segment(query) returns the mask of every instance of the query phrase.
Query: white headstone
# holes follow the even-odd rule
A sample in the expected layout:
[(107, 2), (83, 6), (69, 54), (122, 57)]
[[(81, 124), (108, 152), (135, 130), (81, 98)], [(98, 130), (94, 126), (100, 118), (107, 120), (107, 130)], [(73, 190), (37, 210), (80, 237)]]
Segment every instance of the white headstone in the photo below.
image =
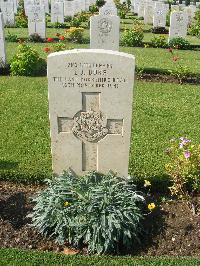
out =
[(165, 4), (157, 2), (155, 4), (153, 18), (153, 25), (154, 29), (156, 27), (165, 27), (166, 25), (166, 16), (167, 12), (166, 9)]
[(15, 24), (15, 19), (14, 6), (13, 2), (2, 2), (1, 7), (1, 8), (3, 15), (4, 25), (9, 26), (14, 26)]
[(64, 23), (64, 3), (60, 2), (54, 2), (53, 0), (51, 7), (51, 22), (54, 23)]
[(112, 15), (117, 16), (117, 7), (116, 9), (115, 5), (105, 4), (104, 6), (99, 9), (99, 15)]
[(139, 4), (140, 4), (140, 0), (134, 0), (134, 13), (138, 14)]
[(152, 2), (146, 2), (144, 6), (144, 23), (147, 24), (153, 24), (153, 19), (154, 7)]
[(45, 11), (44, 6), (34, 5), (33, 7), (32, 5), (28, 11), (28, 26), (29, 36), (36, 33), (42, 38), (45, 38), (46, 36), (46, 26)]
[(75, 11), (75, 2), (74, 0), (72, 1), (65, 0), (64, 3), (64, 15), (67, 16), (74, 16), (76, 12)]
[(114, 50), (118, 51), (119, 49), (119, 39), (120, 23), (120, 19), (118, 16), (114, 16), (108, 15), (110, 16), (102, 15), (96, 15), (98, 16), (94, 16), (90, 17), (90, 48), (93, 49), (99, 49)]
[(49, 13), (49, 0), (40, 0), (40, 5), (43, 6), (44, 6), (46, 14), (47, 13)]
[(144, 17), (144, 0), (140, 0), (138, 8), (138, 17)]
[(6, 56), (5, 47), (5, 43), (4, 28), (3, 15), (4, 14), (0, 13), (0, 67), (4, 67), (6, 63)]
[(184, 38), (187, 34), (187, 30), (188, 18), (186, 13), (181, 11), (177, 12), (172, 12), (170, 18), (169, 38), (169, 39), (177, 37), (182, 37)]
[(83, 175), (90, 171), (95, 171), (106, 173), (110, 170), (117, 172), (121, 176), (128, 176), (128, 170), (129, 154), (131, 130), (132, 108), (135, 62), (133, 55), (118, 52), (102, 50), (73, 50), (55, 53), (48, 56), (48, 77), (49, 105), (51, 136), (51, 146), (53, 165), (53, 173), (60, 174), (69, 168), (79, 175)]

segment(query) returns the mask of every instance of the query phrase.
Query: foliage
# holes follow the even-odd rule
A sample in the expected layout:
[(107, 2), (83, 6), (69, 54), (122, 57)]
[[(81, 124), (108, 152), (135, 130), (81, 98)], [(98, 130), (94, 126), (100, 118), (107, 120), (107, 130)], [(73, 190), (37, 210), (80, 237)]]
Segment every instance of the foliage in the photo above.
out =
[(170, 177), (173, 183), (173, 184), (170, 188), (172, 195), (176, 195), (180, 198), (188, 198), (187, 186), (189, 185), (193, 191), (198, 190), (196, 191), (200, 192), (200, 145), (196, 146), (192, 144), (192, 141), (184, 137), (177, 139), (172, 139), (170, 147), (166, 151), (170, 159), (170, 163), (166, 164), (166, 169), (167, 173)]
[(17, 52), (13, 58), (11, 62), (10, 68), (11, 70), (11, 74), (15, 76), (33, 76), (41, 70), (44, 66), (44, 61), (40, 58), (38, 53), (32, 48), (28, 45), (24, 43), (23, 43), (18, 46)]
[(97, 5), (94, 4), (89, 7), (89, 11), (93, 14), (99, 11), (99, 9)]
[(141, 231), (142, 207), (145, 199), (137, 192), (135, 187), (132, 183), (129, 178), (123, 178), (117, 177), (110, 173), (106, 175), (101, 175), (95, 172), (90, 173), (82, 178), (74, 176), (70, 171), (61, 176), (47, 181), (48, 187), (42, 192), (37, 195), (33, 200), (36, 204), (31, 215), (33, 226), (39, 230), (39, 232), (45, 235), (50, 235), (55, 238), (57, 242), (62, 244), (66, 242), (74, 246), (87, 245), (90, 253), (96, 253), (100, 254), (117, 252), (120, 246), (127, 249), (131, 247), (139, 241), (139, 236)]
[(155, 27), (152, 29), (152, 33), (157, 34), (168, 34), (168, 30), (164, 27)]
[(101, 7), (105, 4), (105, 0), (96, 0), (96, 6)]
[(18, 36), (14, 34), (13, 34), (8, 31), (8, 33), (6, 39), (7, 41), (12, 42), (18, 42), (19, 40)]
[(133, 28), (125, 31), (122, 37), (122, 45), (127, 46), (133, 47), (136, 46), (140, 46), (142, 45), (143, 37), (144, 39), (143, 25), (140, 21), (136, 20), (133, 25)]
[(151, 39), (151, 43), (152, 47), (159, 48), (166, 48), (167, 46), (167, 41), (165, 37), (166, 36), (161, 35), (159, 36), (155, 36)]
[(69, 22), (74, 18), (71, 16), (65, 16), (64, 19), (65, 22)]
[(169, 40), (169, 47), (176, 49), (181, 49), (185, 50), (190, 49), (190, 45), (189, 41), (188, 41), (185, 39), (181, 37), (176, 37)]
[(169, 48), (168, 50), (171, 56), (172, 61), (174, 62), (175, 66), (173, 69), (169, 70), (169, 73), (178, 79), (180, 84), (182, 84), (182, 83), (190, 74), (189, 68), (188, 66), (183, 64), (183, 60), (180, 59), (178, 55), (175, 55), (173, 50), (171, 49), (173, 48)]
[(77, 15), (78, 20), (81, 22), (88, 22), (89, 19), (91, 15), (91, 14), (92, 13), (83, 11), (81, 12)]
[(50, 27), (51, 26), (53, 28), (66, 28), (66, 27), (65, 23), (55, 22), (56, 23), (52, 23), (48, 26)]
[(28, 19), (25, 13), (25, 10), (22, 8), (23, 9), (19, 10), (15, 19), (15, 24), (17, 28), (27, 28), (28, 26)]
[(195, 18), (194, 16), (192, 24), (189, 30), (189, 34), (196, 36), (199, 38), (200, 38), (200, 9), (196, 11), (195, 14)]
[(38, 33), (34, 33), (30, 35), (28, 40), (31, 42), (35, 42), (35, 43), (39, 42), (43, 42), (43, 40)]
[(80, 28), (74, 27), (70, 27), (70, 29), (67, 29), (66, 32), (66, 36), (67, 40), (68, 40), (75, 43), (82, 43), (83, 41), (83, 33), (84, 29), (79, 27)]
[(70, 22), (70, 27), (77, 27), (78, 28), (81, 24), (81, 19), (78, 17), (73, 17), (71, 21)]

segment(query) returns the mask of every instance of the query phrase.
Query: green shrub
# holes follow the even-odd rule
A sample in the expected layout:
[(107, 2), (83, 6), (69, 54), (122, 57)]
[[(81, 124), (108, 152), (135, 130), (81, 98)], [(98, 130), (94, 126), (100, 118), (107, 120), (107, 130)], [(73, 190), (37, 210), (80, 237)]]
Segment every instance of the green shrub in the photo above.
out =
[(17, 52), (11, 61), (11, 65), (10, 66), (11, 70), (11, 74), (15, 76), (33, 76), (40, 72), (44, 67), (44, 60), (42, 60), (39, 56), (38, 52), (27, 45), (23, 43), (24, 44), (20, 44), (17, 49)]
[(64, 23), (54, 22), (56, 23), (51, 23), (49, 26), (53, 28), (66, 28), (66, 27), (65, 23)]
[(132, 29), (126, 30), (122, 36), (122, 45), (126, 46), (130, 46), (132, 47), (137, 46), (141, 46), (144, 36), (144, 24), (138, 20), (136, 20), (133, 22), (133, 26)]
[(83, 41), (83, 33), (84, 29), (83, 28), (71, 27), (69, 28), (71, 29), (67, 29), (66, 32), (66, 36), (67, 40), (68, 40), (75, 43), (82, 43)]
[(129, 29), (131, 30), (125, 30), (125, 31), (122, 37), (122, 45), (125, 46), (135, 47), (136, 46), (141, 46), (142, 44), (143, 39), (144, 37), (144, 33), (141, 31), (136, 31), (133, 29)]
[(18, 42), (19, 41), (19, 37), (18, 39), (17, 35), (13, 34), (8, 31), (8, 36), (7, 34), (6, 40), (9, 42)]
[(38, 33), (33, 33), (35, 34), (31, 34), (28, 39), (30, 42), (43, 42), (43, 40)]
[(141, 221), (143, 215), (141, 210), (144, 202), (144, 198), (136, 192), (135, 187), (130, 181), (130, 179), (117, 177), (110, 173), (106, 175), (101, 175), (93, 172), (83, 177), (75, 177), (72, 173), (68, 172), (59, 177), (47, 181), (48, 186), (44, 191), (39, 193), (33, 200), (36, 204), (31, 215), (33, 226), (39, 230), (39, 232), (45, 235), (54, 237), (58, 243), (62, 244), (67, 242), (74, 246), (88, 245), (88, 249), (90, 253), (110, 253), (117, 252), (119, 247), (123, 247), (127, 249), (132, 248), (132, 244), (137, 244), (141, 230)]
[(196, 36), (199, 38), (200, 38), (200, 10), (198, 10), (197, 12), (196, 10), (195, 16), (193, 20), (193, 22), (189, 30), (189, 34)]
[(70, 26), (73, 27), (79, 27), (81, 25), (81, 21), (78, 17), (74, 17), (70, 22)]
[(89, 8), (89, 11), (93, 14), (96, 12), (100, 11), (99, 10), (98, 6), (94, 4), (95, 5), (91, 5)]
[(171, 178), (173, 184), (170, 188), (172, 195), (175, 195), (181, 198), (185, 197), (188, 198), (187, 187), (191, 187), (192, 191), (196, 191), (200, 192), (200, 145), (193, 145), (191, 141), (184, 137), (179, 138), (181, 139), (172, 139), (170, 147), (167, 149), (167, 153), (170, 159), (169, 163), (166, 166), (167, 173)]
[(105, 4), (105, 0), (96, 0), (96, 6), (101, 7)]
[(28, 26), (28, 19), (25, 13), (25, 10), (23, 9), (21, 9), (18, 13), (15, 20), (15, 26), (18, 28), (27, 28)]
[(181, 49), (185, 50), (190, 49), (190, 45), (189, 41), (188, 41), (185, 39), (181, 37), (176, 37), (169, 40), (169, 47), (176, 49)]
[(65, 16), (64, 19), (65, 22), (70, 22), (72, 20), (72, 16)]
[(161, 36), (155, 36), (151, 39), (151, 43), (152, 47), (159, 48), (166, 48), (168, 46), (167, 41), (165, 37), (166, 36), (159, 35)]
[(152, 29), (152, 33), (157, 34), (168, 34), (168, 30), (164, 27), (155, 27)]

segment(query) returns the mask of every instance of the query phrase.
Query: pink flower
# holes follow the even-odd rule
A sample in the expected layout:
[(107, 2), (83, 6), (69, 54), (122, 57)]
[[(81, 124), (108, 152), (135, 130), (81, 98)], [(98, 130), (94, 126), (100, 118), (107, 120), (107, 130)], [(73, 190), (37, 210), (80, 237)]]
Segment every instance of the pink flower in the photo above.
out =
[(174, 61), (176, 61), (180, 58), (178, 56), (174, 56), (172, 59)]
[(187, 159), (191, 157), (191, 153), (189, 151), (185, 151), (184, 154), (185, 159)]

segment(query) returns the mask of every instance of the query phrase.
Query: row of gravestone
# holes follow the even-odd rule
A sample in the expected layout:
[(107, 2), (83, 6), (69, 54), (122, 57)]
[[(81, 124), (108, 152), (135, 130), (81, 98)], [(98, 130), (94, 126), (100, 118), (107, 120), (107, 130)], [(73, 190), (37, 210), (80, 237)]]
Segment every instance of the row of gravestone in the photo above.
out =
[[(95, 3), (95, 0), (74, 0), (70, 1), (66, 0), (52, 0), (51, 3), (51, 22), (53, 23), (57, 22), (62, 23), (64, 22), (64, 16), (73, 16), (78, 13), (82, 11), (86, 11), (89, 10), (89, 6)], [(15, 15), (17, 11), (19, 5), (17, 1), (18, 0), (11, 0), (3, 1), (5, 0), (0, 0), (0, 7), (1, 11), (3, 14), (4, 24), (8, 26), (14, 26), (15, 24)], [(42, 10), (39, 12), (44, 13), (41, 17), (45, 17), (45, 13), (49, 13), (50, 12), (49, 5), (49, 0), (25, 0), (24, 3), (25, 14), (29, 17), (30, 13), (34, 12), (35, 8), (37, 10)]]
[[(169, 11), (169, 4), (160, 1), (156, 2), (152, 0), (132, 0), (131, 4), (131, 8), (132, 12), (137, 14), (139, 18), (140, 17), (144, 17), (144, 23), (147, 24), (153, 24), (153, 28), (160, 27), (165, 27), (166, 25), (166, 18), (167, 14)], [(188, 25), (190, 25), (197, 9), (198, 8), (194, 5), (186, 6), (183, 4), (179, 5), (171, 5), (171, 11), (181, 11), (185, 12), (187, 17), (188, 17)]]
[[(117, 15), (113, 15), (117, 10), (115, 5), (112, 1), (108, 1), (100, 10), (99, 15), (92, 16), (90, 19), (90, 49), (111, 49), (117, 51), (119, 50), (120, 19)], [(41, 6), (37, 5), (38, 6), (32, 6), (32, 12), (29, 13), (28, 27), (30, 35), (36, 33), (41, 37), (45, 38), (46, 34), (46, 30), (45, 15), (44, 8), (41, 12)], [(176, 11), (171, 13), (170, 22), (169, 38), (178, 37), (185, 37), (187, 33), (187, 17), (185, 13), (181, 11), (177, 12)], [(2, 18), (1, 14), (1, 19), (0, 40), (1, 46), (0, 50), (1, 58), (1, 65), (5, 64), (6, 58), (5, 53), (4, 34)]]

